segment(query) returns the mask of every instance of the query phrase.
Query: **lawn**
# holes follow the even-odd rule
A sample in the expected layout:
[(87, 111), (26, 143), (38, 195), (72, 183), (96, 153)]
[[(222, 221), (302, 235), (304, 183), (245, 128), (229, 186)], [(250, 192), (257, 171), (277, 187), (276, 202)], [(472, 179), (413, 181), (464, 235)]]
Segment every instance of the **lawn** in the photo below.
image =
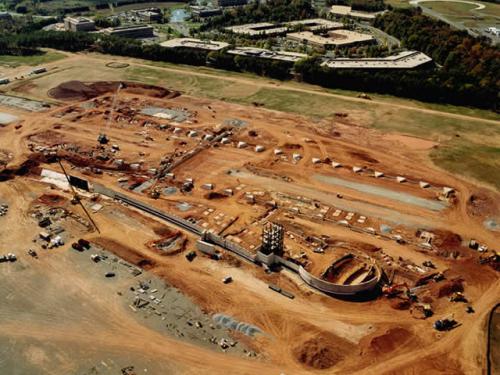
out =
[(468, 176), (495, 186), (497, 190), (500, 190), (500, 147), (490, 147), (460, 140), (452, 140), (452, 141), (442, 144), (431, 152), (431, 157), (435, 164), (447, 170), (460, 175)]
[(61, 53), (51, 51), (49, 52), (45, 52), (41, 54), (30, 56), (18, 56), (4, 55), (0, 55), (0, 65), (11, 67), (17, 67), (23, 65), (30, 66), (34, 66), (59, 60), (64, 58), (66, 56)]
[(429, 2), (421, 3), (420, 5), (427, 8), (431, 9), (444, 15), (451, 15), (459, 17), (470, 16), (473, 9), (477, 8), (476, 5), (463, 3), (445, 2), (439, 1), (434, 2)]
[(500, 16), (500, 4), (470, 0), (476, 3), (481, 4), (485, 6), (485, 8), (480, 10), (474, 10), (478, 7), (476, 5), (463, 3), (439, 1), (424, 2), (419, 4), (419, 6), (429, 9), (440, 14), (450, 21), (459, 23), (471, 28), (483, 28), (496, 25)]

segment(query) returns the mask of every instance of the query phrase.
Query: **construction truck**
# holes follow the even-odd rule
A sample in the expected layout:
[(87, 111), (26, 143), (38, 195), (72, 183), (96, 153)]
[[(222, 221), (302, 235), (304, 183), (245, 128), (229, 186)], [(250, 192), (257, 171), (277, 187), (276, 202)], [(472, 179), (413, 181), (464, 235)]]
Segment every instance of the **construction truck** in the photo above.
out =
[(450, 302), (462, 302), (467, 303), (467, 300), (463, 293), (459, 292), (456, 292), (452, 294), (449, 299)]
[(103, 145), (108, 143), (109, 141), (108, 137), (104, 134), (102, 133), (98, 135), (97, 141), (101, 144)]
[(407, 293), (409, 289), (407, 283), (402, 283), (404, 284), (384, 285), (382, 288), (382, 294), (386, 296), (388, 298), (392, 298), (399, 295), (403, 293)]
[(151, 198), (156, 199), (160, 198), (161, 193), (160, 188), (153, 188), (155, 189), (151, 190), (150, 194)]
[(439, 331), (448, 331), (454, 328), (458, 325), (457, 321), (452, 318), (454, 317), (445, 317), (447, 318), (440, 319), (435, 321), (433, 325), (434, 329), (438, 330)]

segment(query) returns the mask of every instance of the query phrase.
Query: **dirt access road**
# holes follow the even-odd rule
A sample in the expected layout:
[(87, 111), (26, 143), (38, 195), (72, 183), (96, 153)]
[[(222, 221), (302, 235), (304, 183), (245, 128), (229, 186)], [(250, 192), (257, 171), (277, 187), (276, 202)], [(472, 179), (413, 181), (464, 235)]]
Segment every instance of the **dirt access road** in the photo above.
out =
[(464, 115), (424, 108), (413, 105), (398, 104), (374, 99), (370, 100), (344, 95), (337, 94), (326, 92), (324, 88), (308, 84), (301, 84), (302, 87), (298, 87), (298, 84), (291, 83), (259, 78), (247, 78), (243, 75), (237, 76), (233, 74), (225, 76), (223, 71), (213, 70), (214, 74), (201, 72), (195, 70), (188, 67), (178, 67), (157, 66), (150, 64), (145, 64), (142, 60), (123, 57), (118, 58), (106, 55), (90, 54), (75, 54), (66, 52), (67, 58), (62, 61), (58, 61), (43, 65), (49, 67), (55, 67), (64, 64), (64, 66), (71, 66), (71, 61), (78, 61), (79, 64), (88, 62), (88, 66), (96, 66), (96, 62), (102, 63), (113, 62), (127, 63), (132, 66), (176, 73), (188, 74), (197, 77), (216, 78), (220, 80), (273, 89), (280, 88), (299, 93), (320, 95), (321, 96), (341, 99), (357, 103), (362, 103), (368, 106), (373, 105), (380, 105), (394, 110), (401, 109), (422, 113), (434, 115), (450, 119), (469, 120), (481, 122), (493, 125), (500, 126), (500, 122), (496, 120), (487, 119), (475, 116)]

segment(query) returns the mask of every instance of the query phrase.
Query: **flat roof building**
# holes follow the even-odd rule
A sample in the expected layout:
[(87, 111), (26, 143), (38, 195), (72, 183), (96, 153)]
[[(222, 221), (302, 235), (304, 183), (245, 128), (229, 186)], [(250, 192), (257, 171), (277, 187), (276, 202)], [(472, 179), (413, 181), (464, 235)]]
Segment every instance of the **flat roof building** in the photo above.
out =
[(144, 22), (157, 22), (161, 21), (163, 17), (161, 9), (157, 8), (149, 8), (145, 9), (137, 10), (136, 13), (140, 20)]
[(375, 19), (378, 14), (382, 14), (384, 12), (367, 12), (352, 10), (351, 6), (337, 5), (333, 5), (330, 10), (330, 13), (336, 16), (343, 17), (348, 17), (355, 18), (363, 20), (371, 21)]
[(127, 26), (119, 27), (104, 29), (103, 32), (109, 35), (121, 37), (126, 38), (131, 38), (135, 39), (148, 38), (154, 37), (153, 27), (148, 25), (141, 25), (137, 26)]
[(270, 59), (289, 62), (295, 62), (303, 58), (307, 57), (307, 55), (302, 53), (289, 52), (285, 51), (275, 51), (264, 49), (257, 48), (253, 47), (237, 47), (226, 52), (233, 55), (239, 55), (244, 56), (261, 58)]
[(432, 58), (419, 51), (405, 51), (394, 55), (383, 58), (339, 58), (329, 59), (321, 64), (324, 66), (334, 69), (412, 69), (426, 64), (431, 62)]
[(64, 26), (66, 31), (79, 32), (85, 32), (94, 31), (95, 29), (95, 25), (94, 21), (88, 18), (82, 17), (67, 17), (64, 21)]
[(309, 19), (292, 21), (287, 23), (287, 26), (292, 27), (298, 25), (303, 25), (307, 30), (311, 31), (328, 30), (339, 29), (344, 27), (343, 23), (331, 21), (326, 19), (318, 18), (313, 19)]
[(375, 41), (374, 37), (372, 35), (359, 33), (354, 31), (340, 29), (342, 30), (336, 30), (321, 34), (316, 34), (310, 31), (306, 31), (286, 34), (288, 39), (306, 44), (327, 49), (330, 48), (341, 47), (350, 45), (371, 43)]
[(215, 0), (215, 5), (218, 7), (225, 7), (236, 6), (240, 6), (248, 4), (248, 0)]
[(214, 51), (218, 51), (229, 46), (229, 43), (207, 40), (203, 40), (191, 38), (176, 38), (161, 43), (160, 45), (164, 47), (171, 48), (189, 48), (205, 50)]
[(0, 12), (0, 20), (11, 20), (12, 18), (11, 14), (7, 12)]
[(214, 16), (223, 14), (222, 13), (222, 9), (218, 7), (216, 8), (212, 8), (203, 6), (199, 6), (195, 5), (194, 6), (190, 6), (191, 12), (191, 13), (194, 17), (205, 18)]
[(288, 29), (286, 26), (277, 25), (272, 23), (266, 22), (260, 23), (248, 24), (226, 27), (225, 29), (232, 32), (253, 37), (265, 37), (272, 36), (281, 35), (286, 33)]

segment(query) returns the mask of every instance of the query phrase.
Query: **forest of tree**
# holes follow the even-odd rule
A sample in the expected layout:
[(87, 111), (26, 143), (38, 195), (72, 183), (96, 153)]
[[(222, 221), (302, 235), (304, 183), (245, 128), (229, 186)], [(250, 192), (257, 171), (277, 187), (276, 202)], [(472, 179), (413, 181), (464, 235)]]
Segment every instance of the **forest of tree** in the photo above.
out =
[[(457, 30), (445, 23), (423, 15), (421, 9), (417, 8), (413, 9), (398, 9), (378, 17), (375, 22), (376, 27), (400, 39), (404, 47), (421, 51), (432, 57), (435, 62), (441, 66), (430, 78), (436, 86), (450, 88), (459, 96), (467, 94), (471, 96), (469, 100), (479, 104), (483, 101), (489, 105), (498, 108), (500, 85), (500, 49), (496, 46), (491, 45), (487, 38), (478, 38), (471, 36), (465, 31)], [(462, 101), (468, 101), (464, 97)]]

